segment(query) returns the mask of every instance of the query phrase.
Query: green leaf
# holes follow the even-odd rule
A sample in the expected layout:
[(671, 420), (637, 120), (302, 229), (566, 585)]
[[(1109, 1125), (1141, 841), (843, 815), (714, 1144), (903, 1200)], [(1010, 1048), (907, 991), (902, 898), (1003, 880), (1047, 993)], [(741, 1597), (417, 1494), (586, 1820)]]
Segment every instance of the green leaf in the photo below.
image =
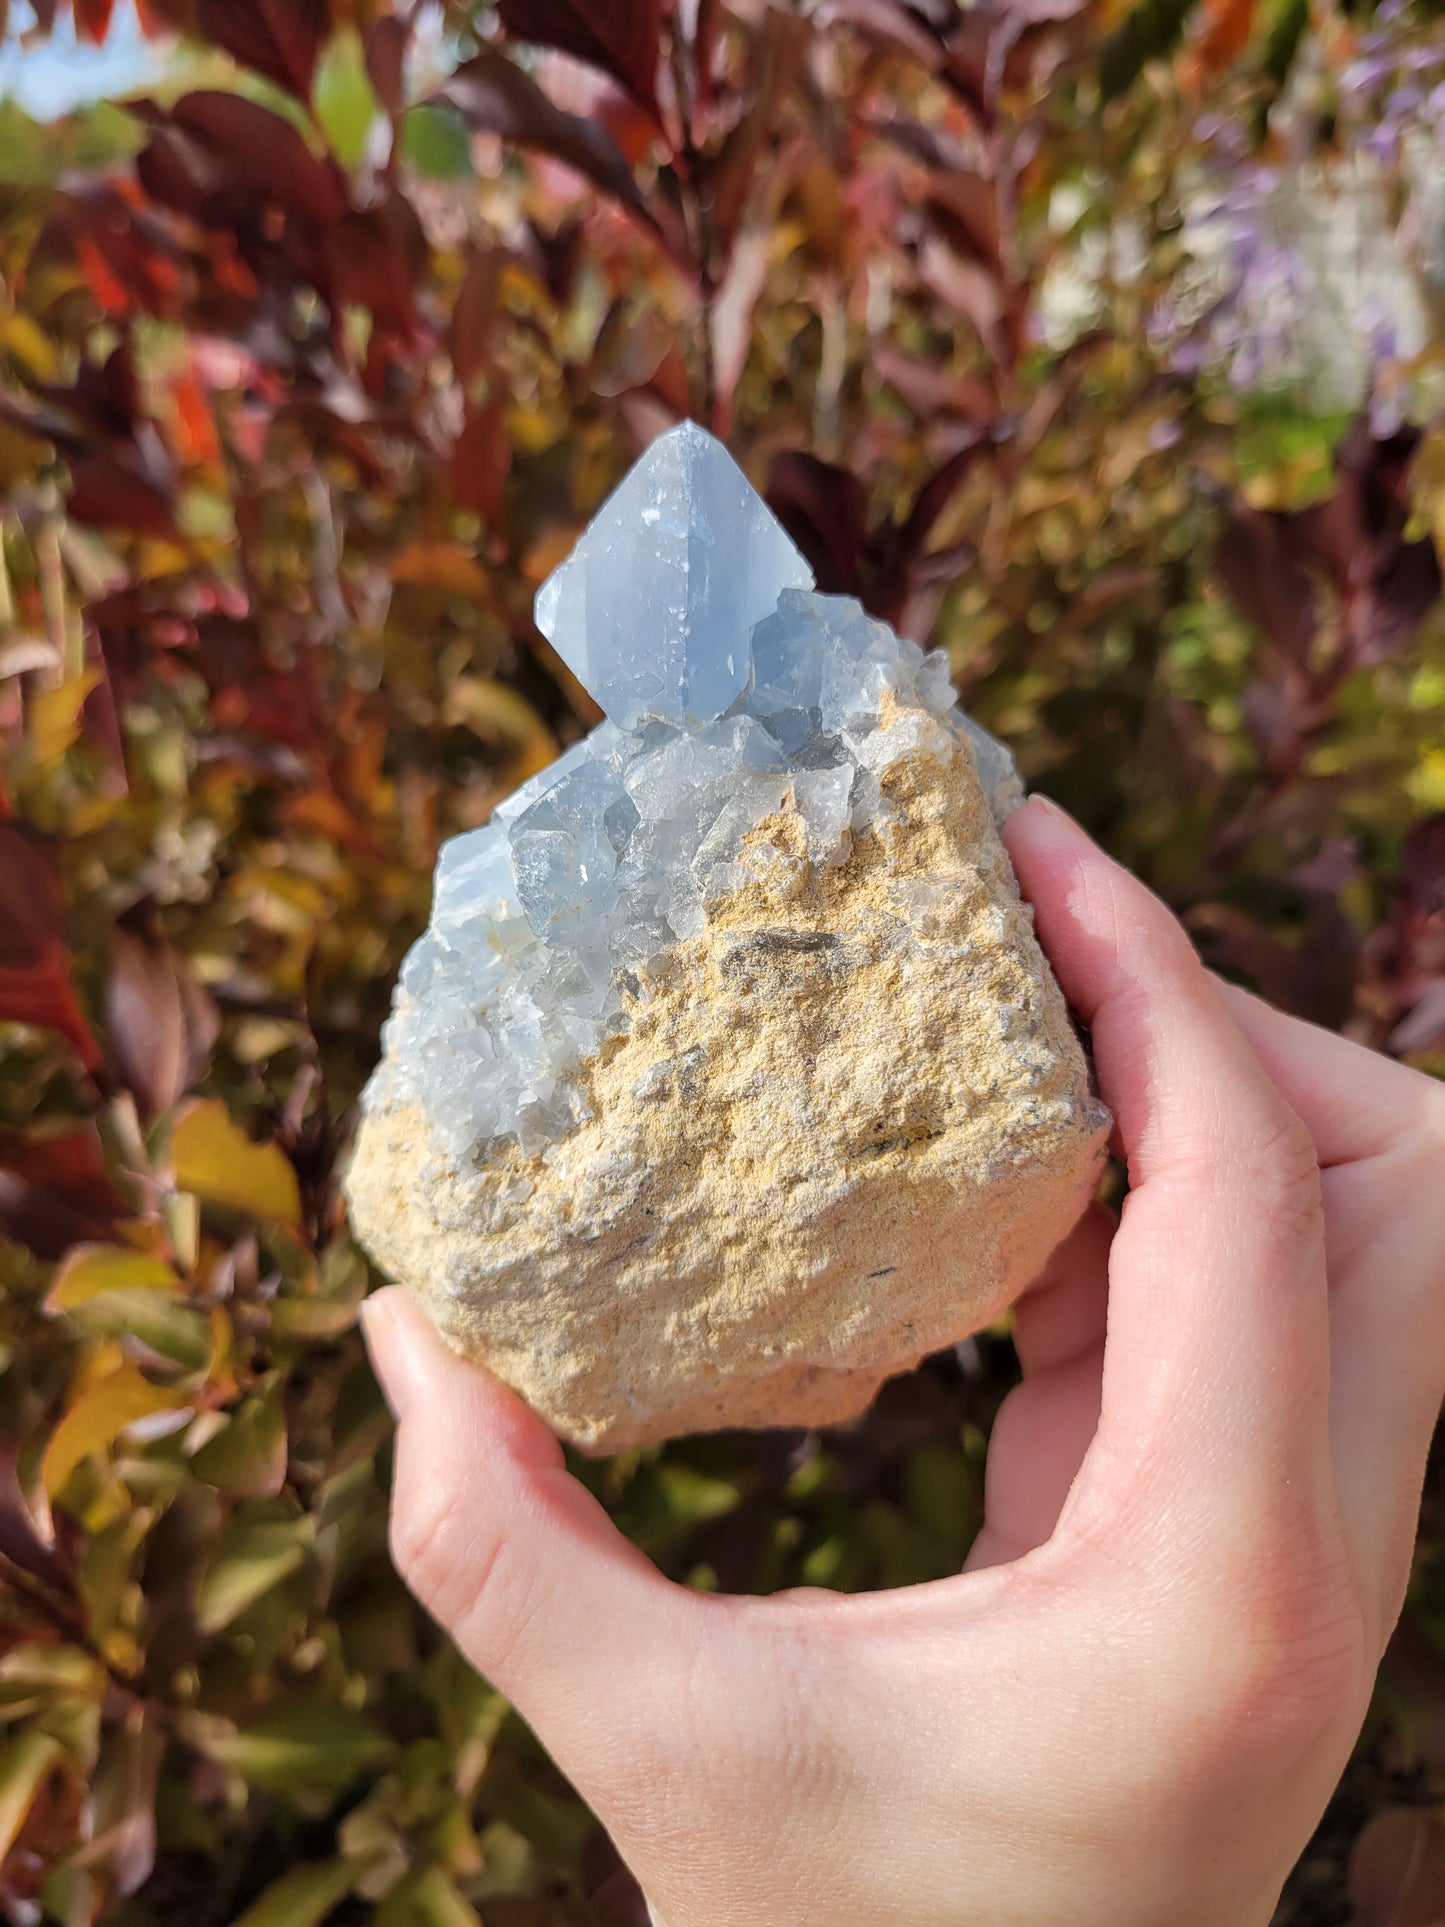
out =
[(471, 170), (471, 151), (468, 133), (460, 117), (451, 111), (423, 104), (406, 110), (400, 123), (404, 159), (423, 179), (442, 181), (464, 178)]
[(101, 1291), (77, 1306), (71, 1315), (88, 1330), (103, 1336), (133, 1336), (153, 1352), (192, 1373), (204, 1370), (212, 1353), (212, 1334), (204, 1314), (177, 1301), (165, 1291), (145, 1288)]
[(51, 1735), (33, 1729), (21, 1733), (0, 1752), (0, 1864), (7, 1857), (44, 1782), (64, 1753), (60, 1742)]
[(274, 1299), (269, 1308), (272, 1331), (279, 1336), (316, 1341), (333, 1339), (354, 1328), (358, 1319), (358, 1304), (319, 1297), (283, 1296)]
[(720, 1518), (735, 1509), (740, 1501), (740, 1490), (734, 1482), (713, 1477), (686, 1465), (664, 1463), (657, 1468), (657, 1481), (668, 1513), (673, 1522), (696, 1524)]
[(412, 1900), (417, 1927), (482, 1927), (481, 1916), (465, 1899), (440, 1867), (434, 1866), (427, 1869), (417, 1881)]
[(285, 1414), (278, 1384), (263, 1396), (246, 1399), (224, 1426), (193, 1454), (190, 1465), (197, 1477), (220, 1490), (244, 1497), (273, 1497), (284, 1485), (287, 1463), (287, 1440)]
[(363, 1868), (359, 1863), (338, 1859), (294, 1868), (271, 1885), (235, 1923), (233, 1927), (317, 1927), (351, 1891)]
[(344, 26), (331, 38), (318, 69), (313, 92), (313, 108), (336, 158), (349, 169), (358, 166), (364, 158), (371, 128), (381, 107), (367, 72), (361, 40), (354, 27)]
[(308, 1521), (253, 1521), (243, 1517), (232, 1521), (222, 1535), (215, 1554), (197, 1591), (197, 1621), (203, 1631), (213, 1633), (230, 1624), (237, 1616), (295, 1571), (304, 1561), (310, 1548), (310, 1529)]
[(201, 1741), (206, 1753), (256, 1786), (274, 1791), (291, 1792), (319, 1789), (340, 1791), (362, 1772), (386, 1759), (392, 1750), (390, 1742), (363, 1716), (328, 1700), (315, 1699), (288, 1703), (276, 1708), (249, 1727), (234, 1734), (208, 1737)]
[(465, 1899), (440, 1867), (434, 1866), (406, 1877), (390, 1891), (376, 1913), (372, 1927), (482, 1927), (482, 1917)]

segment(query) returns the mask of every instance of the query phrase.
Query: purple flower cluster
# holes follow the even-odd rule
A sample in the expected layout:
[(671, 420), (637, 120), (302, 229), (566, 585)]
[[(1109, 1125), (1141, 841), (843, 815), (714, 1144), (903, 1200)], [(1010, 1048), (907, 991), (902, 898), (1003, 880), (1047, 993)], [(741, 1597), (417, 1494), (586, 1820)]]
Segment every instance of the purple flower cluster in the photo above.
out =
[[(1310, 382), (1324, 405), (1350, 404), (1383, 391), (1382, 374), (1419, 351), (1428, 339), (1427, 289), (1445, 285), (1445, 37), (1436, 29), (1427, 36), (1405, 0), (1387, 0), (1334, 84), (1309, 60), (1276, 110), (1271, 127), (1289, 159), (1268, 165), (1252, 156), (1240, 119), (1213, 110), (1195, 124), (1197, 169), (1185, 192), (1184, 269), (1151, 323), (1155, 345), (1179, 373), (1215, 370), (1241, 391)], [(1335, 140), (1329, 152), (1319, 152), (1316, 134), (1326, 105), (1334, 108)]]

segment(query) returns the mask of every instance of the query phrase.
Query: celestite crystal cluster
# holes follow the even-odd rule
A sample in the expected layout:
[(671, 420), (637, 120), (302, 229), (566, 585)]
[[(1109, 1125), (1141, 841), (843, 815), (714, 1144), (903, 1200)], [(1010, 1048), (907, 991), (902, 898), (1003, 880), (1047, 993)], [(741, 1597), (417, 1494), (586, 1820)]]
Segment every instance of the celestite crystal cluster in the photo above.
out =
[(502, 1138), (537, 1152), (582, 1121), (587, 1101), (573, 1074), (627, 1018), (637, 967), (702, 930), (707, 906), (749, 880), (749, 831), (786, 805), (801, 815), (807, 846), (796, 865), (823, 871), (845, 859), (855, 835), (898, 813), (879, 787), (884, 771), (912, 752), (948, 750), (962, 732), (998, 820), (1023, 797), (1011, 755), (956, 706), (946, 657), (898, 637), (851, 600), (814, 593), (810, 569), (722, 445), (688, 424), (660, 438), (606, 504), (569, 560), (545, 583), (536, 602), (539, 626), (606, 712), (608, 720), (512, 795), (484, 828), (451, 840), (440, 853), (430, 927), (404, 964), (398, 1008), (386, 1031), (384, 1081), (417, 1101), (458, 1160)]
[(900, 639), (853, 602), (815, 594), (808, 568), (725, 450), (696, 427), (662, 437), (627, 478), (538, 597), (538, 622), (605, 710), (607, 721), (440, 854), (431, 925), (406, 962), (345, 1183), (357, 1234), (382, 1267), (414, 1293), (452, 1344), (511, 1384), (564, 1438), (597, 1453), (718, 1427), (832, 1425), (858, 1413), (885, 1378), (986, 1324), (1023, 1288), (1086, 1203), (1102, 1165), (1109, 1124), (999, 836), (998, 823), (1023, 796), (1009, 755), (956, 709), (945, 660)]

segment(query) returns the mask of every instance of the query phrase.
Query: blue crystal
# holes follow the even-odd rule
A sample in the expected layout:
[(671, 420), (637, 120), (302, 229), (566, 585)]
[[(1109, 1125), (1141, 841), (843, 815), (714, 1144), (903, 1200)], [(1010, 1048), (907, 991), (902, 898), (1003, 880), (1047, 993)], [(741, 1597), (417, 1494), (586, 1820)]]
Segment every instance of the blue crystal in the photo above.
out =
[(813, 587), (811, 570), (724, 447), (690, 422), (659, 438), (600, 511), (570, 557), (542, 587), (535, 606), (538, 626), (616, 725), (631, 730), (649, 716), (688, 726), (708, 722), (727, 710), (747, 682), (749, 631), (774, 610), (784, 589)]

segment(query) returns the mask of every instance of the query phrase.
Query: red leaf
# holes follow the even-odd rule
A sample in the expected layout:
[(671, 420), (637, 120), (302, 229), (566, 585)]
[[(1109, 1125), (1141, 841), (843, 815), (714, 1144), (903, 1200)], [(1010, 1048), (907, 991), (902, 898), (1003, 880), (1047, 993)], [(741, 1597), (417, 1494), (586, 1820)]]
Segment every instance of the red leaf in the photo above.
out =
[(378, 326), (392, 336), (410, 337), (416, 326), (415, 290), (422, 277), (428, 255), (428, 244), (410, 202), (396, 192), (377, 207), (349, 214), (327, 238), (331, 250), (332, 270), (347, 300), (369, 310)]
[(502, 408), (494, 403), (482, 408), (468, 407), (465, 424), (453, 456), (453, 493), (458, 506), (477, 512), (489, 526), (499, 522), (503, 504), (504, 485), (511, 466), (511, 448), (504, 429)]
[(934, 222), (957, 253), (965, 257), (973, 256), (994, 272), (1001, 271), (1000, 228), (997, 185), (976, 173), (964, 171), (941, 176), (933, 184), (927, 205)]
[(229, 176), (227, 184), (250, 197), (260, 194), (315, 226), (325, 227), (342, 219), (349, 208), (344, 179), (337, 167), (314, 156), (295, 127), (270, 110), (235, 94), (205, 90), (185, 94), (172, 108), (172, 124), (199, 140), (223, 162)]
[(135, 534), (172, 538), (176, 533), (170, 490), (155, 476), (144, 472), (139, 458), (132, 449), (123, 449), (115, 456), (85, 457), (71, 464), (71, 483), (66, 505), (72, 518), (90, 526), (120, 528)]
[(229, 53), (238, 63), (262, 75), (305, 100), (309, 100), (320, 50), (331, 26), (330, 0), (198, 0), (197, 21), (202, 34)]
[(874, 43), (889, 52), (917, 60), (931, 71), (937, 67), (942, 55), (942, 48), (937, 36), (898, 0), (829, 0), (826, 16), (828, 26), (837, 21), (845, 21)]
[(139, 25), (145, 38), (152, 39), (167, 37), (181, 30), (184, 24), (182, 9), (177, 0), (135, 0)]
[(870, 355), (872, 370), (893, 388), (925, 423), (943, 415), (960, 416), (969, 421), (988, 425), (997, 420), (1000, 411), (997, 393), (982, 375), (971, 373), (954, 374), (930, 362), (918, 361), (886, 342), (879, 342)]
[(1216, 568), (1232, 601), (1245, 617), (1259, 626), (1289, 661), (1304, 666), (1309, 660), (1318, 624), (1317, 599), (1313, 579), (1300, 561), (1287, 516), (1241, 505), (1219, 539), (1215, 558)]
[(861, 566), (867, 545), (867, 495), (856, 475), (802, 451), (784, 451), (773, 459), (766, 499), (815, 572), (820, 591), (862, 596)]
[(58, 1258), (74, 1243), (85, 1241), (107, 1242), (126, 1207), (105, 1169), (98, 1133), (89, 1127), (50, 1138), (28, 1137), (12, 1132), (0, 1132), (0, 1228), (44, 1258)]
[(107, 1032), (122, 1080), (136, 1096), (142, 1114), (149, 1119), (173, 1107), (203, 1074), (220, 1027), (215, 1006), (186, 961), (172, 946), (150, 934), (117, 927), (111, 941), (111, 968), (106, 997)]
[(74, 12), (78, 38), (96, 45), (103, 44), (108, 31), (114, 6), (114, 0), (74, 0)]
[(730, 432), (734, 397), (752, 344), (754, 316), (767, 282), (771, 237), (767, 229), (760, 227), (744, 234), (734, 249), (730, 267), (712, 305), (709, 321), (712, 346), (717, 418), (714, 425), (719, 436)]
[(807, 21), (775, 8), (766, 15), (755, 44), (758, 69), (751, 105), (732, 129), (722, 147), (713, 170), (714, 219), (720, 236), (729, 243), (742, 223), (749, 199), (759, 184), (761, 160), (775, 132), (783, 107), (795, 95), (813, 32)]
[(1400, 872), (1411, 908), (1424, 918), (1445, 914), (1445, 811), (1426, 818), (1414, 825), (1405, 838), (1401, 853)]
[(560, 111), (522, 70), (501, 54), (484, 53), (461, 67), (437, 93), (436, 98), (457, 108), (472, 127), (548, 154), (570, 166), (620, 202), (661, 236), (661, 224), (640, 190), (620, 150), (598, 125)]
[(698, 0), (692, 50), (692, 59), (698, 105), (705, 107), (710, 103), (716, 88), (716, 51), (722, 27), (722, 0)]
[(477, 248), (470, 253), (466, 273), (453, 310), (451, 337), (452, 358), (458, 378), (464, 386), (468, 386), (491, 366), (489, 337), (497, 306), (505, 260), (502, 250)]
[(647, 105), (655, 107), (663, 0), (499, 0), (498, 11), (503, 24), (515, 37), (563, 50), (611, 74)]
[(0, 820), (0, 1019), (53, 1029), (61, 1033), (76, 1049), (87, 1069), (95, 1070), (101, 1062), (101, 1052), (81, 1012), (72, 987), (68, 957), (66, 906), (57, 870), (48, 847), (19, 822)]
[(412, 31), (411, 20), (388, 14), (377, 20), (371, 28), (366, 41), (365, 60), (368, 75), (378, 100), (389, 115), (394, 118), (400, 113), (404, 102), (405, 59)]
[(132, 440), (141, 416), (141, 395), (128, 338), (122, 340), (103, 364), (83, 363), (72, 387), (41, 386), (36, 391), (47, 400), (67, 410), (80, 424), (107, 442)]
[(78, 187), (67, 194), (47, 228), (47, 234), (70, 250), (101, 307), (109, 314), (123, 315), (137, 309), (174, 319), (181, 282), (181, 252), (174, 231), (134, 205), (140, 197), (138, 188), (105, 182)]
[(926, 545), (937, 523), (978, 460), (992, 450), (992, 444), (984, 435), (972, 435), (930, 478), (920, 491), (899, 538), (900, 554), (905, 561), (912, 560)]

